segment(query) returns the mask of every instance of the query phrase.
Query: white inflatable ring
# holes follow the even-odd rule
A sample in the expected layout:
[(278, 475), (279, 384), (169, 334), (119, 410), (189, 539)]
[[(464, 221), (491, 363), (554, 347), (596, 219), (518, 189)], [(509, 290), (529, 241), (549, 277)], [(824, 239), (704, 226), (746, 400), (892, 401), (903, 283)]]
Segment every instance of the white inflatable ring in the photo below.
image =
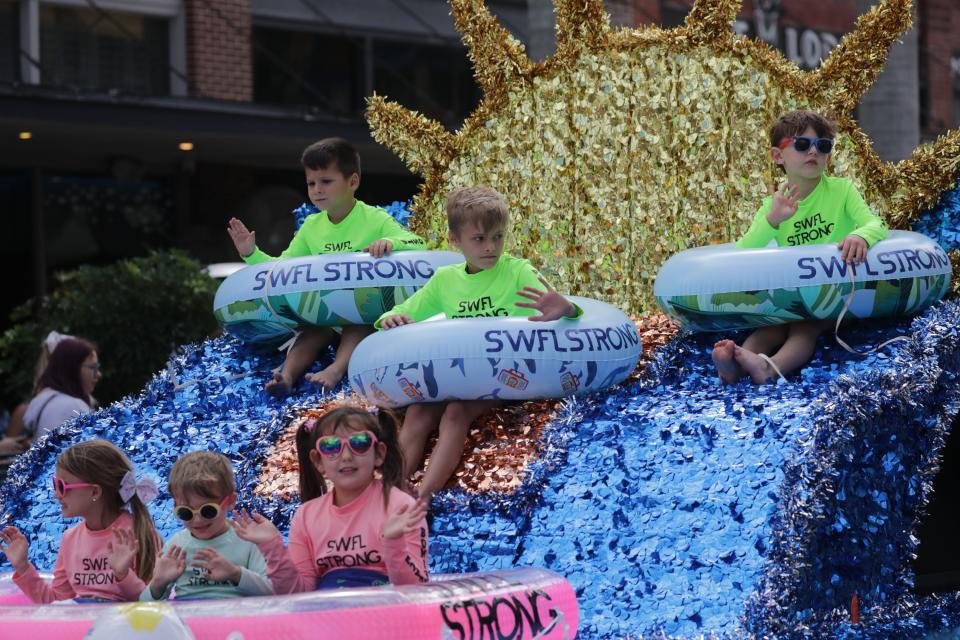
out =
[(349, 379), (355, 393), (380, 406), (398, 407), (418, 402), (483, 399), (513, 400), (562, 396), (601, 389), (618, 383), (627, 377), (636, 366), (642, 347), (635, 325), (623, 312), (608, 304), (586, 298), (570, 297), (585, 313), (577, 320), (563, 319), (550, 322), (535, 322), (523, 317), (470, 318), (416, 323), (377, 333), (365, 338), (353, 353), (349, 366)]
[(722, 331), (804, 320), (836, 319), (853, 289), (849, 313), (859, 318), (896, 316), (913, 314), (943, 298), (949, 288), (952, 266), (947, 255), (935, 241), (918, 233), (903, 231), (890, 231), (888, 238), (871, 247), (865, 261), (858, 266), (844, 264), (835, 244), (739, 249), (732, 244), (715, 245), (687, 250), (672, 256), (659, 271), (654, 288), (655, 297), (664, 311), (691, 331)]
[(462, 254), (446, 251), (401, 251), (376, 259), (366, 253), (326, 254), (250, 265), (229, 276), (219, 287), (214, 300), (214, 314), (226, 330), (249, 342), (267, 342), (289, 337), (293, 331), (306, 326), (341, 326), (353, 324), (371, 324), (383, 313), (407, 298), (430, 278), (438, 267), (463, 261)]

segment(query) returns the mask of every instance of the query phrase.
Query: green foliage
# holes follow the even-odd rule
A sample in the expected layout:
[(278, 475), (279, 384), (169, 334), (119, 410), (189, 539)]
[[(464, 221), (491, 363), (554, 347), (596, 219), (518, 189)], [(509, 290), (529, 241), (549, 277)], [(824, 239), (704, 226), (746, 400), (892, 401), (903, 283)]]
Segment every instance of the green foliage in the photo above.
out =
[(104, 374), (94, 393), (101, 403), (108, 403), (140, 390), (153, 374), (162, 368), (176, 346), (201, 339), (217, 328), (211, 305), (219, 282), (208, 276), (200, 264), (182, 252), (172, 251), (121, 261), (105, 267), (86, 266), (56, 275), (58, 284), (53, 292), (39, 301), (30, 300), (11, 312), (11, 327), (0, 338), (0, 392), (7, 407), (30, 396), (42, 338), (51, 330), (87, 338), (97, 343)]

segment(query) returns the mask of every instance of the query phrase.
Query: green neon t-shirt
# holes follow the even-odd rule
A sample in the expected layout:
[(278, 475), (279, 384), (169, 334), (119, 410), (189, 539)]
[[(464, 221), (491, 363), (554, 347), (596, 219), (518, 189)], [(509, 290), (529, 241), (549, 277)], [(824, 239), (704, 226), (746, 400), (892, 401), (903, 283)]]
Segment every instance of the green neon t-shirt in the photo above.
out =
[(887, 236), (887, 225), (871, 211), (852, 182), (845, 178), (823, 176), (815, 189), (805, 198), (799, 202), (797, 212), (774, 229), (766, 219), (772, 205), (772, 197), (765, 198), (748, 231), (735, 245), (739, 248), (759, 248), (767, 246), (772, 239), (779, 246), (797, 246), (813, 244), (839, 243), (847, 236), (853, 233), (863, 238), (870, 247)]
[(256, 264), (277, 259), (283, 259), (331, 253), (346, 253), (362, 251), (375, 241), (384, 239), (392, 242), (394, 251), (425, 249), (425, 244), (423, 240), (403, 227), (382, 208), (370, 206), (357, 199), (355, 206), (337, 225), (330, 221), (326, 210), (308, 216), (288, 247), (276, 258), (270, 256), (257, 247), (251, 255), (242, 258), (247, 264)]
[[(466, 272), (466, 262), (440, 267), (423, 287), (402, 303), (380, 317), (374, 325), (378, 330), (384, 317), (397, 314), (406, 314), (417, 323), (443, 312), (448, 319), (476, 317), (514, 316), (526, 317), (540, 314), (536, 309), (515, 306), (517, 302), (530, 302), (516, 293), (527, 285), (543, 291), (543, 285), (539, 280), (541, 273), (526, 260), (503, 254), (494, 267), (472, 274)], [(583, 313), (575, 304), (578, 317)]]

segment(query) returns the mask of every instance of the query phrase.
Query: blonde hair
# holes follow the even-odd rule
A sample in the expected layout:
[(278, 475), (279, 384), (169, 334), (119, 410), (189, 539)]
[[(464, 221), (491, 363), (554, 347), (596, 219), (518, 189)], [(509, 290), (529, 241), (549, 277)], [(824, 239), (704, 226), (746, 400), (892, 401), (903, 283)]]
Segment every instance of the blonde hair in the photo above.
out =
[[(127, 472), (133, 472), (133, 466), (123, 452), (111, 442), (98, 439), (75, 444), (64, 451), (57, 460), (56, 465), (81, 480), (101, 486), (106, 506), (118, 512), (122, 511), (124, 504), (120, 494), (121, 483)], [(129, 501), (134, 521), (134, 533), (138, 543), (138, 549), (136, 561), (136, 575), (145, 582), (151, 580), (158, 550), (158, 537), (152, 517), (146, 505), (134, 494)]]
[(168, 484), (168, 491), (176, 498), (183, 498), (189, 493), (205, 498), (214, 499), (221, 499), (236, 491), (236, 487), (232, 467), (230, 460), (221, 454), (209, 451), (196, 451), (187, 454), (178, 459), (171, 469)]
[(452, 190), (447, 196), (446, 205), (448, 221), (448, 230), (457, 237), (463, 225), (469, 222), (475, 222), (481, 230), (487, 231), (501, 225), (506, 226), (509, 220), (509, 212), (503, 196), (493, 188), (485, 187), (463, 187)]

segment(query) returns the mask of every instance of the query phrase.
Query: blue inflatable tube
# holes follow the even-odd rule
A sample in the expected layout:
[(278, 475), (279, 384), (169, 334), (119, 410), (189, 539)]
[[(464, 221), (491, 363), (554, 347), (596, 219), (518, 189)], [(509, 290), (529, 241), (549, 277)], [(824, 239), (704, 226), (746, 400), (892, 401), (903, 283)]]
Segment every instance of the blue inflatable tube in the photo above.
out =
[(366, 253), (328, 254), (268, 262), (248, 266), (227, 277), (217, 291), (214, 302), (214, 314), (227, 331), (248, 342), (268, 342), (288, 338), (295, 331), (306, 326), (341, 326), (353, 324), (370, 324), (425, 284), (438, 267), (463, 261), (462, 254), (446, 251), (401, 251), (377, 259)]
[(583, 317), (575, 320), (565, 319), (549, 322), (534, 322), (522, 317), (471, 318), (422, 322), (376, 333), (366, 338), (359, 344), (350, 361), (348, 378), (355, 392), (375, 404), (387, 407), (399, 407), (418, 402), (483, 399), (515, 400), (561, 396), (598, 390), (621, 382), (635, 369), (642, 347), (635, 325), (622, 311), (608, 304), (587, 298), (571, 297), (584, 311)]

